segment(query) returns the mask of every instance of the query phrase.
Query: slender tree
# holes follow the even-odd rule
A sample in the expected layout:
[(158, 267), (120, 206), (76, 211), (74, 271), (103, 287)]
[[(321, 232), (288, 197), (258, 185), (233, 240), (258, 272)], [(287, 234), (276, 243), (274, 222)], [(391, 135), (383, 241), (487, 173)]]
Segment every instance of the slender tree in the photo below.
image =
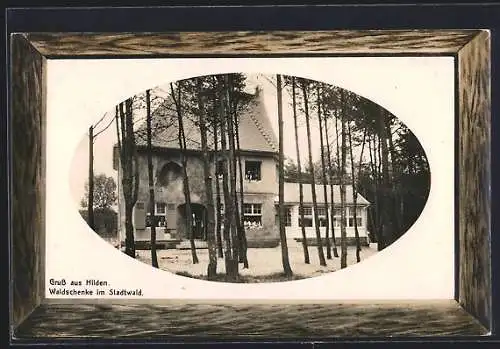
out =
[[(350, 122), (347, 121), (347, 126), (349, 147), (351, 168), (351, 177), (352, 193), (353, 205), (352, 207), (354, 211), (353, 214), (355, 235), (356, 247), (356, 258), (357, 262), (360, 262), (360, 254), (361, 250), (359, 233), (357, 221), (357, 195), (358, 195), (355, 171), (355, 159), (353, 153), (353, 147), (351, 127)], [(360, 162), (362, 158), (362, 154), (364, 146), (364, 140), (366, 136), (366, 128), (363, 137), (362, 147), (360, 160)]]
[(227, 103), (226, 86), (224, 77), (219, 77), (218, 81), (219, 85), (220, 117), (221, 151), (223, 155), (222, 175), (223, 179), (224, 211), (223, 236), (224, 244), (224, 252), (226, 275), (226, 279), (229, 281), (236, 281), (238, 278), (238, 257), (233, 255), (233, 250), (232, 245), (236, 243), (235, 239), (232, 238), (235, 230), (234, 197), (231, 195), (229, 171), (228, 170), (230, 157), (227, 146), (227, 114)]
[(221, 223), (223, 218), (221, 211), (222, 205), (220, 185), (219, 176), (218, 169), (219, 171), (219, 161), (218, 138), (218, 120), (215, 116), (213, 124), (214, 148), (214, 164), (216, 175), (215, 185), (216, 189), (216, 229), (216, 237), (218, 256), (219, 258), (223, 258), (223, 248), (221, 230), (222, 225)]
[(230, 201), (229, 203), (231, 207), (230, 212), (230, 229), (232, 253), (233, 260), (231, 273), (231, 277), (238, 278), (238, 260), (240, 241), (241, 241), (238, 230), (238, 222), (239, 220), (237, 216), (238, 212), (237, 205), (238, 207), (236, 192), (237, 194), (236, 185), (236, 172), (235, 149), (234, 124), (234, 120), (232, 116), (232, 110), (230, 94), (231, 88), (231, 75), (225, 73), (224, 78), (224, 82), (226, 106), (227, 132), (229, 146), (228, 151), (229, 179), (230, 197)]
[(345, 101), (344, 94), (343, 90), (340, 91), (341, 101), (341, 158), (341, 164), (340, 173), (341, 181), (340, 180), (341, 213), (341, 268), (347, 268), (347, 245), (346, 222), (347, 224), (346, 215), (346, 190), (344, 180), (345, 176), (346, 162), (346, 122), (344, 112), (345, 114)]
[(238, 98), (239, 93), (235, 84), (236, 80), (242, 75), (234, 74), (227, 75), (228, 83), (228, 108), (230, 115), (233, 129), (233, 133), (235, 148), (235, 166), (237, 165), (238, 174), (234, 174), (238, 179), (238, 193), (235, 193), (235, 198), (236, 226), (238, 238), (238, 257), (239, 263), (243, 263), (244, 269), (249, 267), (247, 255), (247, 242), (244, 221), (244, 194), (243, 175), (242, 162), (239, 132), (239, 127), (238, 112), (240, 99)]
[(93, 231), (95, 229), (94, 216), (93, 202), (94, 192), (94, 177), (93, 164), (94, 160), (93, 156), (94, 130), (94, 126), (89, 126), (89, 163), (88, 184), (89, 188), (88, 203), (88, 208), (87, 206), (88, 214), (88, 224)]
[(335, 220), (334, 222), (335, 207), (334, 186), (333, 173), (335, 172), (332, 163), (332, 156), (330, 146), (328, 127), (327, 123), (327, 119), (325, 116), (324, 121), (325, 137), (327, 150), (328, 168), (328, 174), (329, 178), (328, 179), (330, 183), (330, 195), (331, 199), (330, 220), (331, 233), (333, 244), (333, 255), (336, 259), (339, 257), (336, 243), (335, 230)]
[(392, 133), (391, 128), (391, 123), (395, 118), (387, 112), (385, 112), (386, 118), (385, 117), (386, 134), (388, 141), (388, 151), (390, 156), (389, 167), (389, 178), (391, 185), (391, 205), (393, 209), (393, 218), (394, 216), (393, 224), (394, 232), (396, 236), (400, 236), (402, 225), (402, 217), (400, 208), (401, 204), (401, 195), (399, 194), (401, 191), (400, 181), (398, 181), (398, 176), (400, 176), (397, 161), (395, 161), (397, 156)]
[(229, 280), (234, 274), (232, 265), (233, 261), (231, 244), (230, 227), (230, 219), (232, 207), (230, 203), (229, 184), (228, 165), (226, 139), (226, 122), (224, 114), (224, 106), (221, 97), (221, 115), (220, 119), (221, 139), (221, 149), (223, 157), (221, 169), (222, 171), (222, 182), (224, 202), (224, 206), (223, 229), (222, 228), (224, 247), (224, 254), (226, 275)]
[[(363, 163), (363, 157), (368, 131), (366, 127), (365, 128), (363, 133), (362, 144), (361, 142), (360, 160), (358, 166), (358, 176), (355, 181), (356, 184), (355, 187), (356, 194), (354, 202), (355, 209), (356, 209), (357, 201), (357, 194), (360, 193), (360, 188), (358, 184), (359, 180), (360, 182), (359, 175), (362, 171)], [(357, 221), (355, 226), (357, 229)], [(357, 216), (354, 217), (357, 218)], [(354, 186), (353, 189), (354, 191)]]
[(102, 121), (106, 115), (105, 113), (102, 118), (95, 124), (89, 127), (89, 136), (88, 140), (89, 152), (89, 161), (88, 184), (88, 193), (89, 193), (87, 201), (87, 214), (88, 218), (87, 221), (91, 229), (95, 230), (94, 213), (94, 142), (97, 136), (106, 130), (110, 126), (113, 121), (112, 118), (109, 124), (100, 131), (94, 133), (97, 127)]
[(209, 257), (209, 263), (207, 269), (207, 276), (209, 280), (214, 280), (217, 273), (217, 250), (215, 232), (214, 228), (215, 222), (215, 213), (213, 200), (212, 179), (210, 172), (210, 164), (207, 141), (207, 128), (205, 118), (205, 110), (202, 97), (202, 78), (196, 78), (197, 92), (199, 124), (201, 139), (201, 147), (202, 151), (204, 180), (207, 212), (207, 219), (206, 232)]
[[(115, 120), (116, 130), (115, 128), (117, 140), (116, 153), (115, 157), (116, 156), (121, 159), (122, 150), (121, 144), (120, 123), (121, 118), (120, 115), (119, 105), (115, 105)], [(120, 242), (120, 248), (121, 246), (121, 229), (118, 230), (118, 235)], [(118, 192), (118, 197), (119, 195), (119, 190)], [(120, 166), (121, 164), (121, 160), (120, 161)]]
[(238, 217), (240, 217), (239, 223), (240, 241), (240, 246), (241, 250), (239, 255), (240, 259), (239, 262), (242, 263), (244, 268), (249, 268), (248, 260), (247, 255), (247, 242), (245, 229), (244, 222), (244, 188), (243, 177), (242, 160), (240, 143), (239, 130), (239, 122), (236, 117), (236, 112), (234, 121), (235, 127), (236, 146), (237, 154), (238, 173), (239, 183), (239, 213)]
[(317, 209), (317, 203), (315, 178), (312, 155), (311, 139), (310, 120), (309, 109), (308, 105), (307, 82), (301, 79), (301, 86), (303, 95), (304, 103), (304, 108), (306, 121), (306, 125), (308, 144), (308, 148), (309, 166), (311, 174), (311, 189), (312, 193), (313, 209), (314, 221), (317, 243), (318, 254), (321, 267), (322, 266), (326, 266), (326, 262), (323, 249), (318, 221), (319, 221)]
[(382, 249), (392, 242), (392, 238), (391, 234), (393, 233), (391, 214), (393, 211), (391, 208), (391, 199), (389, 195), (390, 189), (389, 166), (388, 156), (387, 137), (388, 139), (387, 130), (385, 124), (385, 110), (381, 107), (379, 108), (378, 123), (379, 139), (381, 146), (379, 147), (380, 151), (382, 167), (382, 184), (381, 197), (383, 210), (382, 211), (382, 240), (381, 245), (379, 242), (379, 248)]
[(155, 207), (155, 201), (154, 182), (153, 173), (152, 150), (152, 141), (151, 118), (152, 118), (151, 111), (151, 101), (150, 92), (149, 88), (146, 92), (146, 109), (147, 143), (147, 153), (148, 171), (149, 193), (150, 198), (149, 202), (150, 220), (151, 251), (152, 265), (153, 267), (158, 268), (158, 263), (156, 247), (156, 230)]
[(180, 82), (178, 82), (177, 91), (177, 98), (175, 95), (173, 84), (170, 83), (171, 94), (175, 104), (177, 114), (178, 126), (178, 141), (180, 149), (180, 156), (182, 165), (183, 177), (183, 189), (185, 200), (184, 211), (186, 218), (186, 227), (188, 238), (189, 236), (193, 264), (199, 263), (198, 257), (197, 257), (193, 231), (191, 203), (189, 181), (187, 171), (187, 162), (186, 149), (187, 149), (185, 133), (184, 134), (183, 118), (181, 106), (181, 96), (182, 86)]
[(285, 223), (284, 219), (285, 217), (284, 194), (284, 170), (283, 133), (283, 121), (282, 98), (282, 88), (281, 75), (277, 74), (277, 97), (278, 117), (279, 139), (279, 211), (279, 224), (280, 240), (282, 256), (282, 262), (284, 273), (288, 278), (293, 275), (289, 260), (288, 250), (285, 227)]
[(139, 177), (138, 162), (133, 125), (132, 98), (128, 98), (125, 102), (120, 103), (119, 108), (121, 131), (120, 159), (122, 170), (122, 185), (125, 204), (125, 253), (130, 257), (135, 258), (135, 250), (134, 229), (132, 216), (134, 207), (137, 200), (138, 189), (139, 185)]
[(327, 180), (326, 165), (324, 148), (323, 135), (323, 127), (321, 111), (321, 102), (320, 87), (320, 83), (317, 83), (316, 89), (317, 95), (317, 109), (318, 123), (320, 134), (320, 141), (321, 163), (321, 172), (323, 188), (324, 202), (325, 217), (326, 221), (325, 228), (325, 235), (326, 245), (327, 259), (332, 259), (331, 251), (331, 247), (329, 233), (328, 199), (327, 192)]
[(301, 165), (300, 149), (298, 139), (298, 126), (297, 117), (296, 94), (296, 82), (295, 77), (292, 77), (292, 105), (294, 122), (295, 140), (297, 161), (297, 165), (299, 188), (299, 209), (301, 226), (302, 242), (303, 249), (304, 255), (304, 261), (306, 264), (310, 264), (310, 260), (307, 241), (304, 222), (303, 201), (303, 183)]
[(379, 188), (379, 177), (377, 169), (377, 153), (375, 149), (375, 133), (369, 137), (368, 143), (370, 160), (371, 177), (372, 177), (371, 185), (371, 189), (374, 198), (372, 208), (372, 214), (370, 215), (374, 232), (377, 241), (378, 251), (383, 247), (380, 243), (382, 239), (380, 236), (380, 232), (379, 195), (378, 196)]

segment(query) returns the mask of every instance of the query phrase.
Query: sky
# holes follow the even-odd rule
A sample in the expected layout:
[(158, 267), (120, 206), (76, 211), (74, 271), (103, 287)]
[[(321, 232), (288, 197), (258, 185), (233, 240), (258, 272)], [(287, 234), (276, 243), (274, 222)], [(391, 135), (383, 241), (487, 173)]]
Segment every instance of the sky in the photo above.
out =
[[(110, 106), (109, 111), (104, 116), (100, 115), (95, 119), (94, 124), (101, 120), (93, 133), (97, 134), (109, 125), (107, 129), (98, 135), (94, 142), (94, 174), (103, 173), (116, 179), (117, 174), (112, 165), (112, 148), (116, 141), (116, 125), (113, 121), (115, 106)], [(266, 111), (277, 140), (278, 138), (277, 99), (275, 76), (259, 74), (247, 74), (247, 86), (248, 92), (254, 92), (258, 85), (261, 89)], [(70, 180), (74, 198), (79, 202), (84, 195), (84, 185), (88, 178), (89, 141), (87, 132), (85, 137), (81, 140), (72, 162)], [(283, 145), (285, 157), (289, 157), (296, 162), (295, 136), (292, 107), (291, 91), (285, 88), (282, 93), (283, 103), (283, 118), (284, 140)], [(311, 119), (311, 145), (313, 153), (313, 161), (320, 160), (320, 140), (317, 119)], [(299, 117), (299, 147), (301, 151), (302, 164), (306, 163), (307, 148), (308, 146), (305, 122), (301, 122)], [(160, 86), (163, 90), (168, 91), (168, 82)], [(331, 130), (330, 135), (334, 135), (335, 130)], [(330, 142), (335, 138), (331, 137)]]

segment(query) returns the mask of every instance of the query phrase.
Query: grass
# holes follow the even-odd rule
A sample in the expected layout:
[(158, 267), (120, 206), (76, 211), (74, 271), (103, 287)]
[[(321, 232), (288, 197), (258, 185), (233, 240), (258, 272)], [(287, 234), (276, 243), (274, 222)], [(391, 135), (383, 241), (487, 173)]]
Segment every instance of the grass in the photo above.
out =
[(290, 281), (303, 279), (307, 278), (307, 276), (295, 274), (288, 276), (283, 273), (273, 273), (265, 275), (239, 275), (237, 281), (229, 280), (226, 274), (219, 273), (211, 280), (205, 275), (194, 275), (188, 272), (184, 271), (180, 271), (175, 273), (176, 275), (198, 279), (205, 280), (223, 282), (244, 283), (276, 282)]

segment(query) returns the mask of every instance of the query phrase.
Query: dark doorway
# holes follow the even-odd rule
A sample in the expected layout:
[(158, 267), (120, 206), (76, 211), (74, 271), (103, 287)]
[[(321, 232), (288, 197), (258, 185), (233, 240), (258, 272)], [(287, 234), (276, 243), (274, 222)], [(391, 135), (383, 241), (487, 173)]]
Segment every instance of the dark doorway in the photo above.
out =
[[(206, 210), (205, 206), (200, 204), (193, 203), (190, 205), (192, 216), (192, 224), (191, 231), (193, 234), (194, 239), (202, 240), (206, 240)], [(186, 203), (178, 206), (179, 212), (182, 218), (182, 224), (185, 229), (183, 229), (186, 238), (189, 238), (189, 231), (186, 226)]]

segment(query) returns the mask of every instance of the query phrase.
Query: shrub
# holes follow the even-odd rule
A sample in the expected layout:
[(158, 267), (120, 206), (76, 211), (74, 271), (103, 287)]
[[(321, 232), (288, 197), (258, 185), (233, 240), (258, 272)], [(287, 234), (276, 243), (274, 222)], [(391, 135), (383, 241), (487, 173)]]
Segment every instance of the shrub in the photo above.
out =
[[(94, 220), (95, 230), (99, 235), (104, 236), (117, 236), (117, 213), (113, 210), (109, 208), (94, 208)], [(88, 214), (87, 210), (80, 210), (79, 212), (84, 220), (88, 223)]]

